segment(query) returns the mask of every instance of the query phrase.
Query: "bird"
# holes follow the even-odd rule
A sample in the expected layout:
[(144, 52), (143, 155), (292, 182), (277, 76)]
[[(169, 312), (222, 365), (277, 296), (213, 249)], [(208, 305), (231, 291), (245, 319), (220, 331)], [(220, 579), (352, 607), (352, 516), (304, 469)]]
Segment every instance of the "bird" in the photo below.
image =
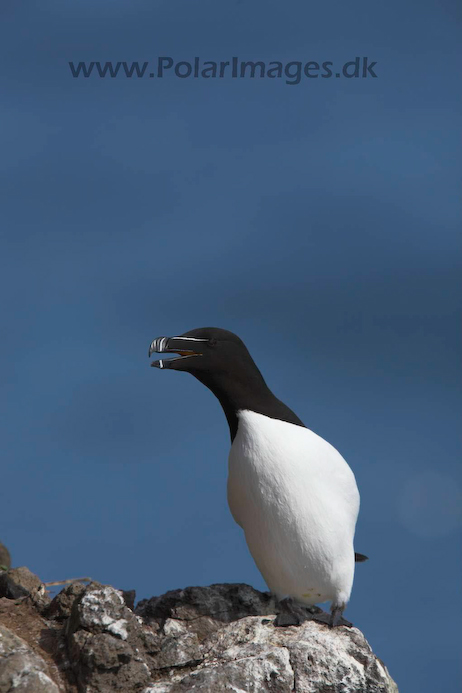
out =
[(360, 501), (354, 473), (339, 452), (329, 443), (307, 427), (293, 411), (273, 394), (243, 341), (236, 334), (221, 328), (204, 326), (173, 337), (158, 337), (151, 342), (148, 354), (177, 354), (172, 358), (163, 358), (150, 362), (157, 369), (188, 372), (211, 391), (221, 404), (229, 426), (231, 445), (228, 461), (227, 497), (232, 517), (243, 530), (249, 550), (268, 587), (278, 600), (281, 610), (274, 625), (299, 625), (304, 619), (303, 614), (323, 612), (314, 605), (331, 602), (330, 615), (327, 621), (331, 627), (349, 623), (341, 617), (351, 595), (355, 564), (368, 558), (354, 551), (354, 536)]

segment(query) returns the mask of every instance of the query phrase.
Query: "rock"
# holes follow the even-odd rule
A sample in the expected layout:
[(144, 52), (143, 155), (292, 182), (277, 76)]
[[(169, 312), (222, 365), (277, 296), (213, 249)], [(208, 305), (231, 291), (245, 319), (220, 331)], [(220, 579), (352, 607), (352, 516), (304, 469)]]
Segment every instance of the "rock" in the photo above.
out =
[(136, 597), (136, 591), (134, 590), (122, 590), (121, 594), (127, 607), (131, 609), (132, 610), (134, 610), (135, 601)]
[(32, 592), (37, 592), (42, 586), (40, 579), (25, 567), (21, 567), (8, 570), (0, 575), (0, 596), (12, 599), (17, 599), (28, 595)]
[(19, 567), (0, 573), (0, 597), (5, 597), (9, 599), (18, 599), (24, 597), (30, 597), (32, 601), (36, 604), (38, 608), (44, 608), (51, 601), (46, 592), (45, 587), (37, 576), (30, 571), (27, 567)]
[(142, 693), (185, 693), (191, 690), (218, 693), (222, 691), (292, 693), (358, 693), (397, 693), (397, 688), (382, 663), (375, 657), (363, 635), (357, 629), (343, 627), (332, 629), (309, 619), (301, 626), (282, 629), (273, 627), (275, 605), (270, 595), (258, 592), (247, 585), (213, 585), (209, 587), (179, 590), (140, 603), (136, 612), (166, 635), (165, 627), (172, 619), (179, 633), (184, 628), (189, 634), (194, 633), (198, 636), (197, 664), (192, 670), (183, 672), (177, 666)]
[[(85, 586), (74, 582), (66, 588), (42, 611), (30, 600), (0, 600), (0, 623), (9, 615), (16, 631), (28, 644), (18, 639), (13, 648), (14, 655), (23, 653), (23, 646), (32, 648), (32, 654), (49, 669), (41, 669), (57, 686), (36, 690), (40, 693), (106, 693), (187, 693), (191, 691), (253, 693), (397, 693), (397, 688), (382, 662), (375, 656), (361, 632), (344, 626), (333, 629), (309, 619), (300, 626), (277, 628), (273, 624), (277, 609), (273, 598), (246, 585), (216, 585), (175, 590), (139, 603), (134, 613), (127, 605), (127, 597), (121, 591), (96, 583)], [(0, 687), (0, 693), (10, 689)]]
[(66, 630), (67, 643), (73, 670), (80, 690), (95, 693), (105, 693), (110, 690), (135, 692), (146, 686), (151, 681), (151, 673), (147, 662), (150, 658), (150, 652), (159, 648), (158, 638), (142, 625), (140, 621), (125, 604), (122, 593), (109, 586), (91, 583), (83, 591), (74, 602)]
[(17, 693), (60, 693), (59, 689), (55, 682), (50, 678), (47, 666), (43, 658), (34, 652), (24, 640), (14, 634), (11, 630), (0, 624), (0, 693), (9, 693), (13, 691)]
[(10, 554), (6, 546), (0, 542), (0, 570), (6, 570), (10, 568), (11, 566), (11, 559)]
[(162, 596), (140, 601), (135, 611), (145, 622), (162, 630), (164, 622), (168, 619), (189, 622), (189, 628), (195, 632), (201, 640), (211, 633), (222, 627), (223, 623), (228, 623), (250, 615), (274, 615), (277, 609), (275, 599), (268, 593), (262, 593), (245, 584), (216, 584), (208, 587), (190, 587), (180, 590), (169, 591)]
[(73, 582), (67, 586), (56, 595), (49, 605), (44, 614), (47, 618), (62, 621), (68, 619), (70, 616), (72, 607), (75, 600), (78, 597), (84, 592), (85, 588), (80, 582)]

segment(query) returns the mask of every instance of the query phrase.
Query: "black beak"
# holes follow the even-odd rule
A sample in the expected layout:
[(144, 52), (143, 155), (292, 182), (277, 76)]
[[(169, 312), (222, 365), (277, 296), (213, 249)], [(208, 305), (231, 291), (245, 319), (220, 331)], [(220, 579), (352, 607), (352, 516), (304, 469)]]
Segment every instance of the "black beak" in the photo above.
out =
[(150, 357), (154, 352), (161, 353), (175, 353), (180, 354), (178, 357), (170, 359), (162, 359), (151, 362), (151, 366), (161, 369), (177, 369), (180, 361), (195, 357), (202, 356), (201, 347), (209, 340), (182, 336), (174, 337), (160, 337), (153, 340), (149, 348), (148, 356)]

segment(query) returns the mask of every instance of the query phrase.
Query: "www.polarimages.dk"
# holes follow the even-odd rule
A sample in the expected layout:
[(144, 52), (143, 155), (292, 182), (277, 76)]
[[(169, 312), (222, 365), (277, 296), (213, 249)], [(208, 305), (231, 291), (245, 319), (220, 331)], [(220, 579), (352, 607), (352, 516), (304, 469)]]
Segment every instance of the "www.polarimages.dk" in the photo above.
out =
[(234, 57), (227, 61), (204, 61), (197, 57), (190, 61), (175, 61), (171, 56), (158, 57), (152, 68), (148, 62), (139, 62), (111, 61), (69, 62), (70, 71), (74, 78), (155, 78), (174, 77), (182, 79), (195, 78), (208, 79), (239, 78), (262, 79), (283, 79), (287, 85), (298, 85), (302, 79), (353, 78), (378, 78), (375, 71), (376, 61), (371, 61), (366, 57), (356, 57), (335, 70), (333, 61), (316, 62), (289, 61), (285, 63), (278, 61), (244, 61)]

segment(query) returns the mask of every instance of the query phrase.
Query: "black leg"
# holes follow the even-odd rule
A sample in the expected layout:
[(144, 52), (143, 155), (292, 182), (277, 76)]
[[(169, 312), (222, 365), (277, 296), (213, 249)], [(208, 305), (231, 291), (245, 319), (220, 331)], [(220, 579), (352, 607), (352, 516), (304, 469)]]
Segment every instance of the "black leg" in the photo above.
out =
[(342, 614), (345, 608), (345, 604), (337, 605), (332, 604), (331, 609), (331, 613), (329, 625), (332, 628), (338, 626), (343, 626), (352, 627), (353, 625), (352, 623), (343, 618)]
[(280, 610), (274, 622), (274, 626), (279, 627), (284, 627), (296, 625), (297, 626), (303, 622), (303, 616), (300, 609), (289, 596), (279, 601)]
[(279, 627), (298, 626), (307, 621), (312, 620), (326, 625), (332, 628), (339, 626), (343, 626), (352, 627), (353, 624), (342, 617), (345, 604), (335, 605), (331, 606), (331, 615), (325, 612), (317, 606), (305, 606), (296, 602), (291, 597), (287, 597), (279, 601), (280, 610), (274, 622), (274, 627)]

